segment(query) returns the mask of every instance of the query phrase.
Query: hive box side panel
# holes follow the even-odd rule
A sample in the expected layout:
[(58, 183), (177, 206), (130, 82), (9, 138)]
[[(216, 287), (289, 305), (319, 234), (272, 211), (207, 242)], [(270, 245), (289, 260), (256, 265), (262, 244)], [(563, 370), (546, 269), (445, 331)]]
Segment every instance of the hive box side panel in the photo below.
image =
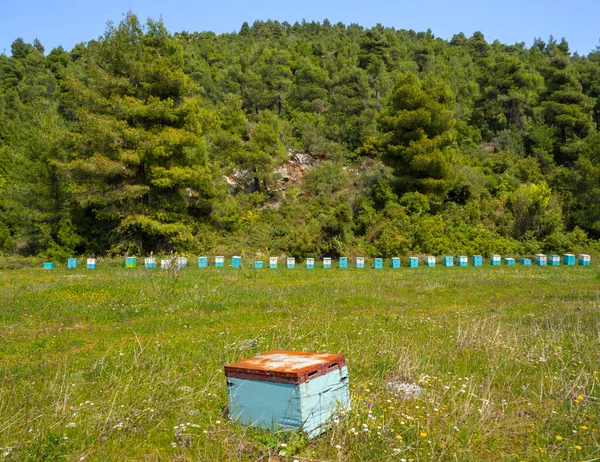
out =
[(338, 410), (350, 408), (350, 402), (348, 372), (347, 367), (345, 366), (327, 374), (306, 382), (300, 385), (300, 399), (302, 410), (303, 431), (311, 438), (317, 436), (325, 431), (329, 423), (328, 420), (334, 416)]
[(240, 423), (252, 426), (274, 429), (278, 427), (285, 429), (299, 429), (302, 425), (302, 418), (299, 385), (234, 378), (227, 378), (228, 386), (228, 404), (231, 419)]

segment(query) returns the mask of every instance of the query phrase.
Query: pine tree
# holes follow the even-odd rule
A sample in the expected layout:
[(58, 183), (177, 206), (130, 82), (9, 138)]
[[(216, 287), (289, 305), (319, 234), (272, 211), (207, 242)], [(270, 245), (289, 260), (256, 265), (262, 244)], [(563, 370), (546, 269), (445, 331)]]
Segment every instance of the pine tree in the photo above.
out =
[(96, 237), (115, 252), (170, 249), (181, 250), (193, 245), (194, 221), (209, 217), (214, 189), (204, 141), (204, 132), (216, 123), (216, 116), (210, 111), (203, 109), (195, 87), (183, 71), (183, 48), (167, 31), (162, 22), (148, 21), (144, 28), (131, 12), (117, 27), (110, 25), (100, 41), (90, 43), (71, 74), (65, 77), (63, 100), (65, 114), (72, 120), (73, 141), (70, 160), (63, 165), (74, 183), (74, 197), (81, 208), (82, 219), (87, 221)]
[(451, 163), (454, 151), (452, 147), (456, 135), (454, 129), (455, 121), (450, 108), (454, 101), (454, 96), (445, 84), (431, 80), (423, 82), (414, 74), (408, 72), (400, 77), (393, 89), (390, 99), (377, 118), (380, 135), (373, 141), (382, 156), (383, 161), (394, 169), (397, 180), (397, 188), (400, 193), (417, 191), (439, 199), (445, 195), (452, 183)]

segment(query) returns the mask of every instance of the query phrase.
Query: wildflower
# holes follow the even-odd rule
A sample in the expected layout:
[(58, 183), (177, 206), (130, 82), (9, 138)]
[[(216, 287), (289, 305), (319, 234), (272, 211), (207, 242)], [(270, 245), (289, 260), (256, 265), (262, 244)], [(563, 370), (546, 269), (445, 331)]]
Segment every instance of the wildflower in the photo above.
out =
[(575, 449), (579, 451), (580, 450), (582, 450), (582, 447), (578, 445), (577, 446), (576, 444)]
[(342, 448), (342, 446), (338, 444), (335, 446), (336, 449), (341, 450)]
[(582, 395), (578, 395), (577, 398), (577, 400), (581, 401), (585, 399), (584, 398)]
[(395, 438), (400, 441), (404, 439), (403, 438), (402, 435), (396, 435), (396, 436)]
[(558, 435), (557, 434), (556, 439), (557, 441), (561, 441), (563, 440), (562, 436)]
[(588, 427), (584, 425), (583, 425), (579, 427), (580, 429), (586, 431), (584, 430), (588, 430)]
[(370, 402), (366, 402), (365, 405), (367, 408), (371, 408), (372, 407), (372, 403)]
[(424, 432), (420, 432), (420, 436), (423, 437), (427, 437), (427, 433), (423, 431)]

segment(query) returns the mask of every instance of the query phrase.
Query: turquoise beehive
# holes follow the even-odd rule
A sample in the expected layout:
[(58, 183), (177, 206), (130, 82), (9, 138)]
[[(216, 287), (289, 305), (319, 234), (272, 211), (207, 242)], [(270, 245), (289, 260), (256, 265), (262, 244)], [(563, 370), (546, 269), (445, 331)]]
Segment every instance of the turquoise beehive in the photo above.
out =
[(67, 268), (70, 269), (76, 269), (77, 267), (77, 259), (75, 258), (69, 258), (67, 264)]
[(144, 260), (144, 264), (145, 268), (150, 269), (154, 269), (156, 266), (156, 259), (153, 257), (146, 257)]
[(375, 258), (374, 261), (374, 269), (382, 269), (383, 267), (383, 262), (382, 258)]
[(357, 257), (356, 260), (356, 268), (359, 269), (363, 269), (364, 267), (364, 257)]
[(348, 372), (344, 355), (309, 353), (276, 350), (225, 366), (227, 386), (229, 417), (233, 420), (242, 424), (274, 430), (302, 430), (310, 438), (317, 436), (326, 430), (337, 414), (350, 408)]
[(314, 269), (314, 262), (315, 262), (314, 258), (310, 257), (306, 259), (306, 268), (309, 269)]
[(535, 263), (539, 266), (546, 266), (547, 263), (547, 259), (546, 255), (542, 254), (536, 254), (535, 257)]
[(232, 259), (232, 267), (235, 268), (240, 268), (241, 264), (241, 256), (233, 256)]
[(262, 269), (263, 267), (263, 262), (261, 261), (255, 261), (254, 264), (254, 268), (257, 269)]
[(223, 256), (215, 256), (215, 266), (218, 267), (224, 267), (225, 261), (225, 257)]
[(548, 257), (548, 262), (550, 266), (559, 266), (560, 264), (560, 256), (556, 254), (550, 254)]
[(435, 267), (436, 265), (436, 260), (435, 256), (427, 256), (426, 259), (426, 266), (431, 267)]
[(278, 257), (270, 257), (269, 260), (269, 268), (274, 269), (276, 269), (278, 266)]
[(293, 257), (288, 257), (286, 263), (287, 261), (287, 267), (288, 269), (292, 269), (295, 268), (295, 258)]
[(208, 257), (198, 257), (198, 268), (207, 268), (208, 266)]
[(501, 256), (496, 254), (492, 254), (490, 257), (490, 264), (493, 266), (499, 266), (501, 263)]
[(88, 258), (86, 262), (86, 266), (88, 270), (95, 270), (96, 268), (96, 259), (94, 258)]
[(563, 257), (563, 263), (566, 265), (571, 266), (575, 265), (575, 255), (573, 254), (564, 254)]
[(467, 267), (468, 265), (468, 256), (467, 256), (462, 255), (457, 257), (459, 267)]
[(505, 265), (512, 266), (516, 265), (515, 264), (515, 259), (510, 257), (505, 257), (504, 260)]
[(419, 263), (418, 257), (409, 257), (409, 266), (410, 268), (414, 268), (418, 267), (418, 263)]
[(451, 256), (444, 256), (443, 259), (443, 263), (445, 267), (453, 267), (454, 265), (454, 258)]
[(323, 268), (326, 269), (330, 269), (331, 267), (331, 259), (332, 258), (327, 257), (323, 258)]
[(481, 267), (483, 263), (483, 257), (480, 255), (476, 255), (472, 256), (472, 263), (474, 267)]
[(525, 266), (531, 266), (531, 259), (525, 258), (521, 258), (520, 261), (521, 264)]
[(43, 264), (43, 268), (46, 270), (53, 270), (54, 268), (54, 263), (52, 262), (44, 262)]
[(176, 260), (175, 264), (178, 269), (180, 269), (187, 268), (188, 264), (188, 260), (187, 257), (177, 257)]
[(391, 260), (392, 267), (393, 269), (397, 269), (401, 267), (401, 261), (399, 257), (393, 257)]
[(161, 268), (162, 270), (166, 270), (170, 269), (171, 265), (171, 260), (169, 259), (161, 259)]
[(126, 257), (125, 262), (125, 267), (128, 268), (135, 268), (137, 265), (137, 261), (136, 257)]
[(347, 257), (340, 257), (339, 262), (339, 268), (342, 269), (347, 269)]
[(578, 260), (579, 265), (584, 266), (589, 266), (591, 262), (591, 258), (590, 255), (586, 254), (580, 254)]

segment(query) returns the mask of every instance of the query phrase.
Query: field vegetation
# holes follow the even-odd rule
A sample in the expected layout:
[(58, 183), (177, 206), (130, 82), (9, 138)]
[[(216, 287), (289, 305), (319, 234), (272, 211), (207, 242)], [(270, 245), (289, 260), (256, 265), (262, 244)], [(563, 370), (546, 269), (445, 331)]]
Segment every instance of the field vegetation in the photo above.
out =
[[(264, 461), (349, 460), (596, 460), (600, 455), (600, 273), (593, 267), (493, 267), (341, 270), (196, 268), (167, 271), (123, 268), (122, 260), (102, 260), (97, 271), (26, 268), (0, 271), (0, 460), (260, 460)], [(299, 433), (259, 431), (228, 421), (223, 365), (272, 349), (344, 353), (349, 364), (352, 410), (331, 422), (331, 430), (310, 442)]]

